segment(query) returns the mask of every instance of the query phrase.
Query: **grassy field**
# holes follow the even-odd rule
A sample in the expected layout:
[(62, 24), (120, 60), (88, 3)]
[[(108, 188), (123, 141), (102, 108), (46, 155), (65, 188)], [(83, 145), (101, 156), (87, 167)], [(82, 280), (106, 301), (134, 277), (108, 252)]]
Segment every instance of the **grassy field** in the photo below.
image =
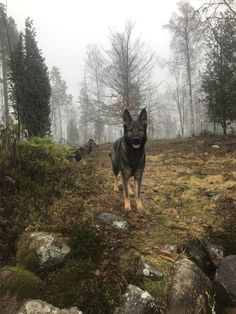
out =
[[(95, 309), (97, 313), (111, 313), (128, 283), (134, 283), (147, 290), (155, 297), (161, 308), (165, 308), (165, 294), (172, 277), (172, 270), (175, 261), (186, 255), (184, 248), (186, 243), (193, 239), (197, 239), (223, 245), (227, 254), (236, 254), (236, 139), (201, 139), (153, 141), (147, 144), (147, 158), (142, 187), (142, 195), (144, 210), (137, 211), (132, 200), (132, 211), (127, 213), (123, 208), (123, 193), (121, 189), (118, 193), (113, 191), (113, 178), (109, 156), (110, 145), (103, 145), (95, 156), (88, 159), (86, 165), (73, 163), (69, 166), (74, 179), (73, 183), (54, 193), (44, 210), (44, 216), (35, 219), (27, 226), (27, 230), (44, 230), (60, 232), (72, 238), (73, 254), (63, 267), (50, 274), (44, 274), (40, 275), (44, 282), (45, 286), (43, 299), (61, 307), (76, 305), (86, 313), (94, 313)], [(100, 224), (96, 220), (97, 213), (110, 212), (123, 217), (129, 221), (132, 227), (129, 232), (121, 232)], [(134, 272), (142, 254), (151, 265), (156, 266), (164, 275), (163, 279), (157, 282), (137, 279)], [(172, 244), (178, 246), (178, 251), (167, 257), (160, 253), (162, 248), (167, 244)], [(212, 148), (212, 144), (217, 144), (220, 148)]]

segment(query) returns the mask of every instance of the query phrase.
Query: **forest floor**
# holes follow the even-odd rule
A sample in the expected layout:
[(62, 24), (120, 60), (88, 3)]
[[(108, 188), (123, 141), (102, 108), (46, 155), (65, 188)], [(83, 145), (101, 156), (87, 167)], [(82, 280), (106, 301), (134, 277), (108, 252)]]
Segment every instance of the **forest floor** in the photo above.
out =
[[(111, 144), (102, 145), (99, 152), (87, 159), (86, 164), (73, 162), (71, 166), (77, 180), (76, 189), (67, 189), (53, 199), (46, 213), (47, 217), (28, 227), (27, 230), (43, 230), (60, 232), (67, 236), (72, 236), (74, 240), (76, 251), (65, 265), (51, 274), (40, 275), (45, 283), (45, 291), (44, 300), (61, 307), (78, 306), (85, 313), (112, 313), (128, 283), (136, 284), (141, 288), (145, 289), (155, 297), (161, 308), (165, 309), (165, 297), (168, 286), (172, 279), (172, 273), (174, 262), (186, 255), (185, 246), (189, 241), (195, 239), (212, 242), (223, 246), (228, 254), (236, 254), (236, 138), (223, 139), (204, 139), (170, 140), (151, 141), (147, 143), (147, 157), (141, 192), (144, 210), (136, 210), (132, 201), (132, 211), (124, 212), (123, 195), (122, 189), (118, 192), (113, 191), (114, 178), (112, 173), (109, 153)], [(149, 279), (141, 280), (137, 279), (134, 272), (141, 256), (145, 257), (149, 264), (158, 268), (165, 276), (159, 281), (153, 281)], [(130, 223), (131, 229), (127, 232), (122, 232), (114, 229), (110, 226), (99, 224), (96, 218), (98, 214), (108, 212), (121, 216)], [(161, 249), (167, 245), (174, 245), (178, 246), (178, 251), (166, 256), (161, 253)], [(211, 147), (218, 144), (218, 148)]]
[[(126, 274), (132, 271), (141, 255), (153, 266), (157, 267), (164, 274), (164, 278), (159, 282), (154, 282), (150, 280), (145, 280), (139, 283), (140, 287), (148, 290), (158, 301), (161, 307), (165, 308), (165, 296), (168, 285), (171, 280), (173, 266), (174, 261), (186, 255), (184, 247), (190, 240), (195, 239), (212, 242), (223, 246), (229, 254), (236, 254), (236, 139), (225, 140), (215, 139), (190, 139), (184, 141), (180, 140), (158, 141), (147, 143), (147, 160), (142, 185), (142, 198), (145, 209), (137, 212), (133, 203), (132, 212), (125, 212), (123, 206), (123, 193), (121, 188), (119, 193), (113, 191), (114, 178), (111, 169), (109, 153), (110, 145), (103, 145), (98, 155), (91, 158), (87, 161), (87, 166), (95, 167), (97, 172), (90, 179), (102, 178), (99, 193), (89, 194), (84, 203), (84, 210), (80, 219), (94, 218), (98, 213), (107, 212), (118, 215), (128, 220), (132, 226), (131, 232), (123, 233), (111, 231), (108, 226), (103, 232), (104, 248), (102, 263), (96, 267), (105, 272), (111, 267)], [(166, 244), (176, 245), (179, 253), (173, 253), (170, 258), (163, 257), (160, 253), (160, 249), (164, 248)], [(218, 145), (220, 148), (213, 148), (212, 145)], [(132, 277), (127, 280), (135, 281)], [(83, 168), (82, 164), (78, 166)]]

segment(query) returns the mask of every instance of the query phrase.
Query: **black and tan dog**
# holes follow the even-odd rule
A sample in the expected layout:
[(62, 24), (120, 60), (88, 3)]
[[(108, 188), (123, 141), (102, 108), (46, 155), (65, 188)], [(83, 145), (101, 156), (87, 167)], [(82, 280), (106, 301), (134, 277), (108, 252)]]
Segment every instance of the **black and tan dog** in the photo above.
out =
[(90, 155), (94, 147), (98, 146), (97, 145), (93, 139), (89, 139), (89, 141), (85, 144), (77, 149), (74, 154), (74, 159), (75, 157), (76, 162), (78, 162), (82, 159), (84, 159), (89, 155)]
[(133, 194), (129, 184), (129, 178), (133, 176), (135, 183), (135, 191), (136, 205), (137, 209), (144, 209), (140, 197), (140, 193), (142, 176), (145, 165), (145, 145), (147, 138), (147, 114), (146, 109), (142, 110), (137, 120), (133, 120), (128, 110), (126, 108), (123, 114), (124, 136), (116, 141), (113, 144), (110, 156), (111, 156), (112, 166), (115, 177), (115, 183), (114, 190), (118, 192), (118, 177), (119, 171), (121, 175), (124, 192), (124, 196), (125, 210), (131, 210), (131, 206), (129, 196)]

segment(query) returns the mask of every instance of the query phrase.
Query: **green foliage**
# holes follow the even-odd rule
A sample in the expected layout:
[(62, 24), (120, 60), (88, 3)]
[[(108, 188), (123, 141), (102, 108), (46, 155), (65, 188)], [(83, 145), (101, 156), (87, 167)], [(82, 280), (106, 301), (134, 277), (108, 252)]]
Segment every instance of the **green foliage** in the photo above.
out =
[(30, 137), (35, 136), (43, 136), (49, 133), (50, 129), (50, 107), (49, 105), (51, 89), (50, 87), (48, 71), (41, 53), (37, 45), (36, 36), (32, 21), (27, 18), (25, 25), (25, 32), (24, 36), (19, 36), (19, 41), (13, 53), (11, 63), (10, 61), (11, 71), (10, 77), (11, 85), (11, 97), (14, 102), (14, 108), (16, 116), (27, 130)]
[(71, 152), (64, 146), (55, 144), (51, 138), (34, 138), (29, 141), (21, 141), (15, 148), (15, 157), (11, 149), (6, 148), (0, 158), (0, 185), (1, 189), (0, 200), (0, 247), (2, 254), (0, 262), (5, 253), (14, 251), (15, 247), (15, 240), (23, 229), (29, 225), (37, 225), (46, 226), (49, 220), (48, 213), (48, 209), (55, 197), (59, 197), (66, 188), (74, 188), (76, 184), (73, 167), (67, 159), (67, 155)]
[(8, 292), (13, 296), (17, 296), (18, 299), (31, 298), (38, 298), (42, 295), (43, 283), (41, 279), (34, 274), (23, 268), (19, 267), (4, 267), (1, 271), (6, 273), (5, 278), (0, 281), (0, 295), (2, 296)]
[(72, 254), (73, 258), (80, 258), (87, 259), (92, 261), (96, 261), (100, 258), (102, 253), (101, 242), (101, 236), (96, 232), (95, 228), (94, 228), (88, 224), (83, 224), (79, 226), (74, 226), (70, 233), (70, 236), (72, 236), (72, 240), (70, 244), (72, 248)]
[(103, 314), (107, 313), (108, 314), (113, 312), (114, 307), (118, 302), (121, 291), (126, 283), (124, 278), (120, 275), (114, 272), (108, 274), (98, 273), (96, 276), (96, 269), (94, 264), (87, 260), (71, 260), (64, 267), (56, 273), (49, 276), (46, 282), (45, 297), (46, 300), (60, 307), (77, 306), (85, 313), (88, 314), (98, 313)]
[(226, 11), (225, 13), (221, 13), (221, 18), (217, 20), (217, 24), (215, 28), (209, 32), (207, 40), (208, 51), (207, 60), (207, 65), (204, 74), (202, 84), (202, 89), (205, 95), (204, 100), (206, 104), (209, 118), (212, 122), (219, 123), (222, 127), (225, 136), (226, 134), (228, 125), (236, 120), (236, 112), (235, 108), (236, 100), (236, 73), (234, 51), (235, 51), (234, 42), (234, 37), (236, 33), (236, 28), (234, 20), (231, 13)]

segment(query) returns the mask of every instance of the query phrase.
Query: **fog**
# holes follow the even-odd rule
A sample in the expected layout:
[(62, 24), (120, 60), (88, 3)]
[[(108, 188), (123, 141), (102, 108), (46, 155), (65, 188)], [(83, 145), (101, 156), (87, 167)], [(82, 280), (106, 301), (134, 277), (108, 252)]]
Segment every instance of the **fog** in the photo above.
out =
[[(163, 29), (163, 25), (168, 23), (172, 13), (176, 10), (176, 0), (169, 0), (160, 2), (155, 0), (121, 0), (117, 1), (111, 0), (102, 0), (98, 1), (94, 0), (83, 1), (79, 0), (70, 0), (66, 1), (58, 0), (7, 0), (7, 13), (14, 18), (19, 30), (23, 30), (26, 17), (33, 19), (37, 34), (38, 44), (42, 51), (49, 69), (54, 65), (60, 69), (63, 77), (67, 83), (70, 93), (76, 98), (78, 98), (79, 90), (79, 82), (83, 79), (84, 61), (87, 45), (92, 44), (96, 44), (103, 47), (107, 46), (110, 29), (114, 29), (119, 30), (123, 28), (125, 21), (132, 20), (135, 24), (135, 31), (136, 35), (141, 37), (158, 56), (163, 57), (167, 57), (169, 53), (169, 45), (170, 37), (168, 31)], [(164, 70), (157, 67), (154, 74), (155, 80), (160, 83), (168, 79)], [(194, 6), (198, 5), (199, 1), (189, 1)]]
[[(215, 111), (220, 101), (215, 101), (213, 113), (209, 99), (214, 91), (207, 91), (208, 84), (204, 80), (207, 74), (207, 66), (212, 69), (210, 56), (212, 45), (207, 44), (213, 39), (218, 44), (215, 33), (226, 24), (218, 15), (223, 13), (227, 23), (227, 14), (234, 21), (234, 11), (226, 7), (222, 2), (220, 6), (213, 0), (209, 3), (204, 0), (183, 1), (169, 0), (161, 3), (155, 0), (85, 1), (70, 0), (66, 2), (53, 0), (48, 1), (28, 0), (3, 0), (4, 12), (15, 20), (18, 32), (25, 32), (25, 22), (28, 17), (33, 21), (37, 43), (48, 69), (45, 74), (50, 81), (48, 90), (49, 98), (47, 103), (50, 123), (48, 131), (58, 142), (62, 138), (76, 145), (86, 142), (92, 137), (100, 143), (113, 140), (122, 134), (122, 116), (125, 108), (130, 110), (131, 114), (137, 115), (144, 106), (148, 112), (148, 135), (151, 139), (185, 137), (207, 133), (226, 133), (226, 129), (235, 119), (231, 115), (223, 122), (215, 116)], [(7, 86), (10, 82), (6, 73), (0, 74), (3, 78), (0, 89), (0, 120), (7, 125), (8, 112), (15, 113), (17, 100), (9, 97), (9, 109)], [(21, 92), (24, 96), (30, 83), (37, 80), (30, 78)], [(228, 53), (224, 56), (228, 62), (227, 66), (231, 68), (234, 57), (228, 59)], [(9, 68), (2, 55), (2, 68)], [(231, 37), (228, 44), (235, 48)], [(13, 86), (17, 87), (17, 81), (13, 78)], [(34, 99), (28, 102), (34, 107)], [(235, 31), (233, 22), (229, 26)], [(2, 42), (6, 41), (2, 33)], [(209, 82), (213, 77), (209, 75)], [(225, 35), (227, 41), (227, 31)]]

